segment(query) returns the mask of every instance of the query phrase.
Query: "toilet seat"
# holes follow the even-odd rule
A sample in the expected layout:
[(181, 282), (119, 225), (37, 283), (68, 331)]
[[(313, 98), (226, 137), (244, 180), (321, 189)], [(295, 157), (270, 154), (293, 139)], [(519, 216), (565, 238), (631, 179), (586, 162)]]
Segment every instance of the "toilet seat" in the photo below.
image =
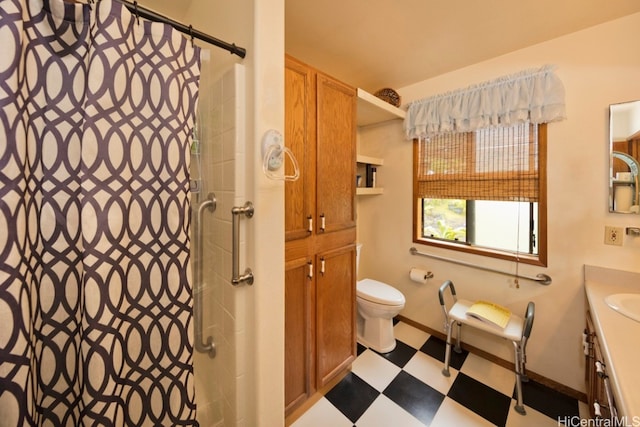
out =
[(371, 279), (364, 279), (357, 282), (357, 297), (373, 303), (390, 306), (400, 306), (405, 304), (405, 298), (402, 293), (390, 285)]

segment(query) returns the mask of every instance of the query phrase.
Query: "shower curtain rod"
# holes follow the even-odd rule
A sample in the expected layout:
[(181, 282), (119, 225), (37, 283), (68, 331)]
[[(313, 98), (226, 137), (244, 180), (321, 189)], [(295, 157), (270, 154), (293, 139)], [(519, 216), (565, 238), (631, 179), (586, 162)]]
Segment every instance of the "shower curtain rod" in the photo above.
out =
[(140, 17), (156, 22), (160, 22), (168, 24), (178, 31), (221, 48), (226, 50), (233, 54), (237, 55), (241, 58), (245, 58), (246, 54), (246, 49), (226, 42), (185, 25), (172, 19), (141, 6), (136, 2), (131, 2), (124, 0), (116, 0), (125, 5), (130, 12)]

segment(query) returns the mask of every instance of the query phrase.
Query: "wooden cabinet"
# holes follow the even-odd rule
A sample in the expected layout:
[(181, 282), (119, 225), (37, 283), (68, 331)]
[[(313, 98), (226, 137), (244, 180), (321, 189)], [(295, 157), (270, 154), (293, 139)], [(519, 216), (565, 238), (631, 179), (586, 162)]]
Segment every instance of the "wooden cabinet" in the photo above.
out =
[(356, 357), (355, 309), (355, 180), (356, 90), (292, 58), (287, 56), (285, 71), (285, 143), (297, 159), (300, 167), (300, 177), (297, 181), (285, 183), (285, 376), (285, 413), (289, 413), (348, 366)]
[(285, 312), (286, 337), (285, 342), (285, 400), (288, 406), (293, 407), (306, 400), (311, 393), (311, 385), (308, 373), (313, 369), (313, 359), (310, 355), (312, 350), (311, 324), (312, 284), (312, 258), (302, 257), (285, 263), (285, 301), (287, 301)]
[(294, 240), (311, 236), (315, 214), (315, 186), (316, 150), (315, 100), (316, 96), (315, 75), (312, 69), (287, 58), (285, 70), (285, 144), (292, 152), (299, 164), (300, 170), (300, 178), (296, 181), (286, 181), (285, 186), (285, 241)]
[(590, 313), (587, 311), (586, 320), (587, 318), (585, 333), (586, 342), (585, 355), (586, 359), (585, 368), (585, 378), (587, 389), (587, 401), (589, 408), (591, 418), (607, 419), (613, 421), (617, 416), (614, 399), (612, 393), (610, 379), (607, 373), (606, 366)]
[(321, 253), (317, 257), (319, 269), (316, 282), (317, 301), (316, 308), (317, 387), (322, 387), (332, 378), (349, 366), (355, 357), (355, 344), (356, 340), (355, 327), (356, 312), (355, 297), (355, 248), (352, 244), (345, 247)]
[(355, 90), (327, 76), (318, 73), (316, 83), (317, 92), (316, 149), (316, 214), (319, 232), (333, 232), (355, 227), (356, 223), (355, 202), (356, 124), (356, 105)]
[(285, 143), (297, 159), (300, 166), (300, 177), (297, 181), (285, 183), (285, 241), (309, 237), (313, 234), (338, 231), (355, 227), (355, 169), (356, 101), (354, 89), (287, 56), (285, 71)]

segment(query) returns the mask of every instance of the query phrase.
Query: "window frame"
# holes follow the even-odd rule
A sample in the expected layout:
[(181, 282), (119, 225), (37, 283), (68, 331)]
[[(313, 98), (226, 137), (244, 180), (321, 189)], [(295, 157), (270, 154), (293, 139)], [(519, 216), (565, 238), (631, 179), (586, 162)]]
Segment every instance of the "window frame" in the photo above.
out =
[(538, 124), (538, 157), (539, 179), (538, 222), (538, 233), (537, 237), (538, 255), (518, 252), (518, 253), (502, 250), (471, 245), (466, 242), (449, 242), (442, 239), (422, 237), (422, 198), (419, 198), (417, 193), (418, 183), (419, 139), (413, 139), (413, 221), (412, 238), (414, 243), (495, 258), (539, 266), (547, 267), (547, 124)]

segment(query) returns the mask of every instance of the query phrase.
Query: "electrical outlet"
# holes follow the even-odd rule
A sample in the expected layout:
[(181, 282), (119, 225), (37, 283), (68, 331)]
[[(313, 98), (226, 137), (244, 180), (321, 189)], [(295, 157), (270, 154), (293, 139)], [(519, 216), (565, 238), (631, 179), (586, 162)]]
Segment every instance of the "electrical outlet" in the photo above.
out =
[(608, 245), (623, 246), (623, 228), (621, 227), (605, 226), (605, 232), (604, 243)]

